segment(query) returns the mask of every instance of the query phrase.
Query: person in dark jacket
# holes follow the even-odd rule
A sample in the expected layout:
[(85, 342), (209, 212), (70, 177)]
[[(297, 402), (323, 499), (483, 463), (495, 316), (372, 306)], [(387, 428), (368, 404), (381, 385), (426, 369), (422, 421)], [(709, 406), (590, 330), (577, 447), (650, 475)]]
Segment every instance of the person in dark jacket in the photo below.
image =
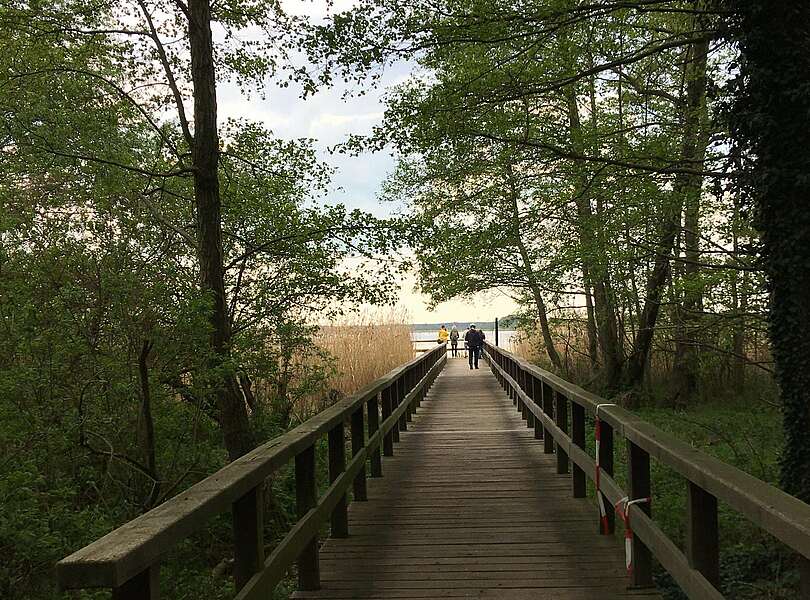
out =
[(471, 324), (468, 331), (465, 334), (464, 340), (469, 349), (469, 361), (470, 369), (479, 369), (478, 364), (479, 358), (485, 337), (483, 331), (478, 330), (474, 324)]
[(458, 356), (458, 342), (460, 335), (458, 330), (454, 324), (450, 332), (451, 351), (451, 355), (454, 357)]

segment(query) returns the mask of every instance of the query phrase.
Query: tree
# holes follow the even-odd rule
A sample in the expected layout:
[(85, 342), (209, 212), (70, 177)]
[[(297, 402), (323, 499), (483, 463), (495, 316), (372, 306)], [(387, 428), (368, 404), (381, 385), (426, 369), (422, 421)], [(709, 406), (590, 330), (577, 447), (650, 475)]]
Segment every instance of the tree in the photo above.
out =
[(784, 3), (777, 7), (741, 0), (730, 0), (719, 3), (729, 14), (725, 36), (739, 45), (741, 57), (739, 74), (734, 81), (735, 97), (730, 112), (735, 139), (744, 169), (743, 190), (750, 205), (756, 212), (758, 226), (762, 233), (763, 255), (770, 291), (769, 329), (784, 416), (785, 444), (781, 462), (781, 482), (783, 489), (810, 503), (810, 320), (806, 308), (807, 295), (810, 288), (810, 215), (807, 210), (807, 175), (810, 171), (810, 113), (808, 106), (810, 87), (810, 57), (807, 34), (810, 10), (806, 3)]

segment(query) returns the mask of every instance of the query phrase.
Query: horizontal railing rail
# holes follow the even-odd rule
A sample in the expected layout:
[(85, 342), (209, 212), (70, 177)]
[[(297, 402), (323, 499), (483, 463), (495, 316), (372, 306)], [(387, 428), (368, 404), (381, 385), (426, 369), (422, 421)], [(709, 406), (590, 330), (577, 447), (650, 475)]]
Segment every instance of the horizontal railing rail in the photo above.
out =
[[(318, 560), (318, 532), (329, 519), (333, 538), (348, 536), (347, 493), (350, 486), (356, 501), (366, 501), (366, 467), (369, 462), (371, 477), (382, 477), (382, 455), (391, 456), (400, 431), (406, 430), (414, 412), (446, 362), (446, 345), (438, 346), (395, 369), (355, 394), (333, 405), (289, 432), (269, 441), (159, 506), (113, 531), (59, 562), (56, 571), (60, 589), (111, 588), (115, 600), (156, 600), (159, 596), (159, 564), (163, 555), (184, 539), (203, 528), (214, 516), (232, 511), (234, 539), (234, 575), (238, 600), (266, 598), (292, 565), (297, 560), (299, 590), (314, 590), (320, 587)], [(263, 493), (265, 480), (294, 458), (295, 465), (296, 502), (299, 520), (266, 559), (263, 520)], [(328, 436), (329, 487), (319, 499), (316, 490), (316, 444), (324, 434)], [(346, 463), (345, 422), (350, 426), (351, 459)]]
[[(597, 514), (597, 526), (603, 534), (612, 534), (615, 526), (614, 506), (636, 500), (625, 513), (631, 526), (632, 561), (631, 586), (652, 586), (652, 555), (691, 598), (720, 599), (718, 499), (800, 554), (802, 597), (810, 597), (810, 505), (679, 440), (624, 409), (504, 350), (486, 343), (485, 347), (493, 373), (506, 390), (537, 439), (543, 439), (545, 453), (556, 453), (558, 474), (568, 473), (570, 459), (573, 497), (586, 497), (586, 476), (596, 484), (597, 503), (602, 502), (606, 510)], [(651, 505), (655, 504), (650, 478), (650, 457), (674, 470), (686, 480), (687, 492), (685, 550), (680, 549), (651, 518)], [(624, 490), (614, 479), (614, 439), (617, 435), (627, 443), (628, 490)], [(593, 416), (596, 455), (592, 457), (586, 449), (586, 415)]]

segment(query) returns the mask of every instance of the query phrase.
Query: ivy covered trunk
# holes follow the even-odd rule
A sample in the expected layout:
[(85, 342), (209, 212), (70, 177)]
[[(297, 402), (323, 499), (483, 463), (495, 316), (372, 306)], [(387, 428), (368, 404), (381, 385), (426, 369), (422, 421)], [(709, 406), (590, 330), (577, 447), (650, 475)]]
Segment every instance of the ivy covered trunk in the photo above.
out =
[(802, 2), (761, 3), (754, 0), (728, 0), (734, 20), (731, 35), (738, 38), (743, 57), (737, 99), (732, 113), (734, 132), (745, 154), (752, 157), (753, 165), (745, 182), (752, 193), (762, 236), (765, 263), (771, 291), (769, 326), (777, 379), (781, 393), (785, 439), (781, 462), (781, 484), (784, 490), (810, 503), (810, 311), (807, 306), (810, 295), (810, 109), (810, 4)]
[(217, 126), (217, 108), (210, 5), (209, 0), (191, 0), (188, 5), (190, 46), (194, 103), (194, 141), (192, 150), (198, 255), (202, 290), (209, 293), (212, 304), (210, 316), (211, 330), (212, 369), (218, 374), (215, 392), (220, 425), (223, 431), (225, 445), (232, 461), (252, 449), (253, 443), (246, 407), (239, 389), (235, 373), (230, 364), (231, 330), (225, 291), (222, 239), (221, 202), (218, 175), (219, 148)]

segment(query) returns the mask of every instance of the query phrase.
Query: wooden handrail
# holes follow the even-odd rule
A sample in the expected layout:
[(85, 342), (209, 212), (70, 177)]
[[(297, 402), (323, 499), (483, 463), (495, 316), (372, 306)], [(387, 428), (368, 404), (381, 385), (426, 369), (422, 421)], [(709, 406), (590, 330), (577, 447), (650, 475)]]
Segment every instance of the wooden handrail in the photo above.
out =
[[(583, 496), (581, 475), (595, 481), (596, 461), (585, 449), (585, 414), (596, 417), (597, 405), (601, 422), (600, 467), (600, 488), (612, 517), (612, 507), (623, 499), (651, 496), (649, 485), (649, 460), (651, 456), (686, 479), (688, 496), (685, 553), (650, 518), (650, 502), (630, 506), (629, 517), (632, 524), (634, 556), (633, 585), (652, 585), (650, 555), (654, 555), (691, 598), (724, 598), (719, 591), (719, 541), (717, 526), (717, 500), (722, 501), (800, 554), (802, 589), (810, 584), (810, 505), (679, 440), (624, 409), (504, 350), (485, 342), (485, 348), (493, 373), (525, 416), (531, 414), (537, 438), (545, 438), (545, 452), (557, 452), (559, 472), (567, 472), (568, 458), (573, 464), (573, 496)], [(628, 479), (631, 489), (625, 491), (613, 478), (613, 434), (623, 437), (628, 443)], [(572, 434), (567, 428), (569, 402), (572, 407)], [(612, 533), (612, 520), (607, 533)]]
[[(289, 432), (269, 441), (147, 513), (127, 523), (57, 563), (56, 572), (60, 589), (112, 588), (115, 599), (155, 600), (158, 596), (157, 575), (161, 556), (182, 540), (204, 527), (211, 518), (229, 510), (233, 511), (235, 542), (235, 576), (239, 599), (265, 597), (297, 558), (299, 562), (299, 588), (318, 589), (317, 534), (322, 524), (332, 518), (333, 535), (346, 535), (346, 492), (353, 485), (355, 501), (364, 499), (366, 459), (372, 459), (372, 475), (381, 474), (380, 447), (392, 452), (392, 442), (398, 440), (398, 427), (411, 415), (446, 362), (446, 345), (437, 345), (434, 349), (398, 367), (351, 396), (333, 405)], [(262, 492), (265, 480), (294, 457), (296, 465), (296, 484), (299, 520), (265, 561), (264, 557)], [(315, 443), (328, 432), (330, 439), (330, 486), (321, 498), (315, 498)], [(352, 422), (352, 458), (344, 465), (345, 441), (343, 431), (345, 421)], [(367, 440), (363, 423), (369, 424)], [(364, 411), (374, 411), (367, 420)], [(378, 420), (381, 407), (383, 420)]]

